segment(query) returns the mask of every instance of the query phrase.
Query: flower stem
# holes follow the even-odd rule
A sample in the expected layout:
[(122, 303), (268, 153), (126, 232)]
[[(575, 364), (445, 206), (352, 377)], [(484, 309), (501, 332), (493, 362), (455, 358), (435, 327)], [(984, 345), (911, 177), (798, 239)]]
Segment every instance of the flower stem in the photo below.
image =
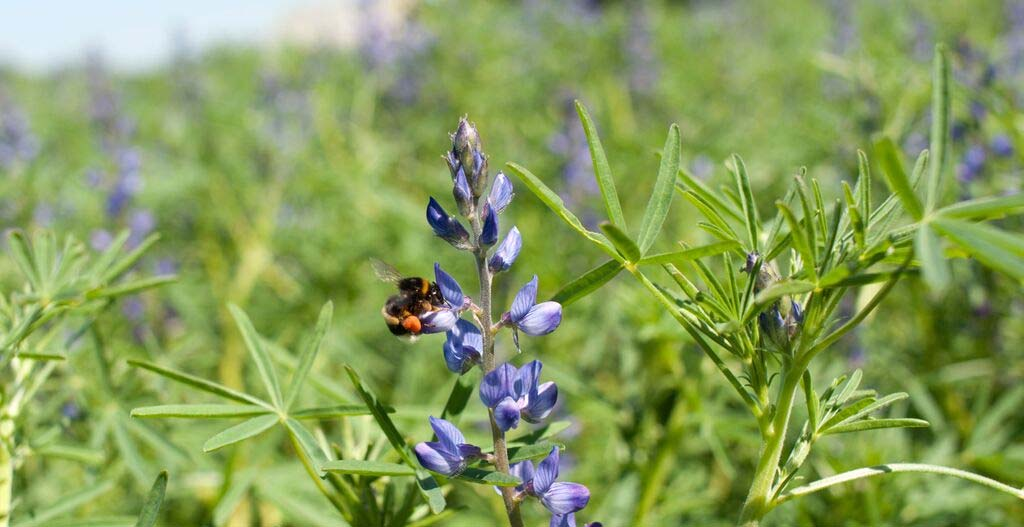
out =
[[(476, 251), (476, 257), (480, 288), (480, 292), (477, 300), (481, 311), (480, 318), (483, 342), (483, 368), (486, 373), (495, 369), (496, 363), (494, 351), (494, 334), (492, 330), (492, 312), (491, 299), (492, 277), (487, 264), (486, 249), (479, 247)], [(498, 426), (493, 415), (493, 411), (489, 411), (489, 417), (493, 440), (494, 464), (497, 471), (506, 474), (510, 474), (509, 458), (504, 434)], [(501, 487), (501, 493), (511, 527), (523, 527), (523, 522), (518, 504), (514, 498), (515, 492), (513, 487)], [(479, 232), (478, 222), (474, 220), (473, 225), (475, 231)]]

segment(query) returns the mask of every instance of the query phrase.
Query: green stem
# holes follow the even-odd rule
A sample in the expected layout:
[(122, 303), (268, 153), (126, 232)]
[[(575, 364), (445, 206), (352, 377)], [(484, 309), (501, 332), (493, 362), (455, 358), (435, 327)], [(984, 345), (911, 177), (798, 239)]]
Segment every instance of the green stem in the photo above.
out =
[[(320, 491), (329, 501), (334, 507), (347, 521), (352, 522), (354, 518), (343, 501), (325, 485), (324, 481), (318, 476), (317, 471), (313, 466), (310, 460), (306, 456), (304, 451), (295, 435), (289, 432), (289, 436), (292, 442), (293, 446), (307, 473)], [(6, 527), (1, 524), (0, 527)]]
[(11, 509), (13, 490), (13, 457), (11, 453), (6, 440), (0, 439), (0, 527), (8, 527), (10, 523)]
[(860, 479), (891, 473), (908, 472), (940, 474), (959, 478), (983, 485), (992, 489), (1009, 494), (1024, 501), (1024, 490), (1013, 487), (992, 479), (973, 473), (948, 467), (924, 464), (908, 463), (891, 463), (852, 470), (819, 480), (810, 484), (793, 489), (779, 496), (775, 503), (777, 504), (840, 484)]

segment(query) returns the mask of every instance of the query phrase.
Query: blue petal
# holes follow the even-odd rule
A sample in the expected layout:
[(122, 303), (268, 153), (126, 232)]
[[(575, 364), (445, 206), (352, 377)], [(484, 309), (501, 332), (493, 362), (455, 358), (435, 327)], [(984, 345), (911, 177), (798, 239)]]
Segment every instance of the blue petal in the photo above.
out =
[(447, 241), (454, 246), (461, 249), (469, 248), (468, 243), (469, 234), (461, 224), (454, 218), (449, 215), (433, 197), (431, 197), (427, 208), (426, 215), (427, 220), (436, 235)]
[(505, 398), (514, 396), (513, 388), (516, 377), (516, 368), (512, 365), (508, 363), (504, 363), (485, 375), (482, 380), (479, 391), (482, 402), (489, 408), (493, 408)]
[(512, 199), (513, 195), (513, 187), (508, 177), (503, 172), (499, 172), (495, 177), (491, 190), (489, 194), (488, 201), (499, 215), (508, 206)]
[(590, 493), (586, 486), (577, 483), (561, 482), (556, 482), (545, 492), (541, 494), (540, 499), (543, 505), (551, 512), (557, 514), (568, 514), (584, 509), (588, 503), (590, 498)]
[(420, 464), (425, 468), (434, 472), (450, 476), (460, 473), (467, 466), (465, 461), (461, 456), (448, 452), (439, 442), (424, 442), (417, 444), (414, 448), (414, 452)]
[(518, 426), (520, 418), (520, 409), (518, 403), (510, 397), (506, 397), (494, 407), (494, 416), (495, 422), (500, 429), (505, 432)]
[(521, 288), (517, 294), (513, 302), (509, 312), (510, 319), (517, 324), (529, 313), (530, 309), (534, 306), (536, 299), (538, 279), (535, 274), (533, 279)]
[(439, 264), (435, 262), (435, 280), (444, 298), (451, 306), (454, 310), (460, 310), (464, 308), (467, 300), (458, 282), (451, 276), (440, 268)]
[(440, 443), (446, 451), (453, 454), (457, 453), (459, 445), (466, 443), (465, 437), (458, 428), (449, 421), (431, 416), (429, 420), (431, 426)]
[(457, 171), (457, 174), (454, 181), (453, 196), (459, 207), (460, 212), (465, 216), (471, 208), (473, 203), (472, 192), (470, 188), (469, 183), (464, 170), (460, 167)]
[(523, 411), (523, 418), (527, 421), (533, 423), (537, 423), (542, 421), (548, 417), (557, 401), (558, 393), (557, 387), (554, 382), (547, 382), (530, 392), (527, 398), (527, 404)]
[(560, 303), (549, 301), (533, 306), (525, 316), (518, 321), (518, 327), (525, 333), (532, 336), (546, 335), (552, 332), (559, 326), (562, 316), (562, 309)]
[(479, 329), (470, 322), (464, 319), (460, 319), (453, 328), (446, 333), (446, 341), (443, 347), (444, 357), (448, 368), (454, 373), (461, 374), (465, 373), (475, 365), (480, 362), (482, 346), (482, 336)]
[(426, 334), (440, 333), (448, 331), (456, 324), (459, 319), (459, 315), (451, 309), (441, 309), (436, 311), (432, 311), (424, 314), (419, 317), (422, 325), (421, 333)]
[(558, 477), (559, 469), (559, 451), (557, 446), (554, 446), (548, 456), (538, 464), (533, 481), (533, 489), (536, 495), (541, 496), (546, 493)]
[(517, 227), (513, 226), (490, 259), (488, 265), (492, 273), (502, 272), (508, 270), (516, 260), (520, 252), (522, 245), (522, 240), (521, 235)]
[(576, 527), (575, 518), (573, 512), (568, 514), (553, 514), (550, 521), (549, 527)]
[(485, 204), (483, 212), (483, 224), (479, 242), (485, 246), (490, 246), (497, 242), (499, 231), (498, 218), (496, 212), (489, 204)]
[(511, 475), (518, 477), (523, 484), (516, 486), (516, 491), (522, 491), (526, 488), (527, 484), (531, 483), (534, 477), (534, 467), (531, 461), (527, 460), (511, 465), (510, 470)]
[(518, 372), (518, 379), (516, 385), (516, 393), (517, 397), (522, 397), (531, 393), (537, 386), (543, 364), (538, 360), (533, 360), (520, 368)]

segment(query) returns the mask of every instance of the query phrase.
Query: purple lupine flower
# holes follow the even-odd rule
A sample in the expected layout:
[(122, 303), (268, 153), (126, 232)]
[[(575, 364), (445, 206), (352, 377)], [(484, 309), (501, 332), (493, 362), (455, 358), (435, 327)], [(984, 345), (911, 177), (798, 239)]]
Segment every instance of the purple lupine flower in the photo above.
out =
[[(517, 464), (517, 474), (523, 481), (522, 488), (526, 494), (539, 498), (542, 504), (555, 515), (564, 516), (572, 514), (586, 507), (590, 498), (589, 489), (582, 484), (556, 481), (559, 474), (559, 451), (556, 445), (547, 457), (539, 463), (535, 471), (530, 461), (526, 461)], [(530, 467), (520, 466), (524, 463), (531, 464)], [(524, 476), (533, 476), (528, 479)]]
[(969, 183), (978, 177), (983, 170), (986, 159), (986, 154), (984, 148), (980, 145), (972, 145), (965, 153), (961, 162), (958, 166), (958, 178), (961, 183)]
[(522, 245), (522, 239), (519, 231), (517, 227), (513, 226), (507, 234), (505, 238), (491, 257), (488, 263), (488, 267), (492, 273), (496, 273), (508, 270), (516, 260), (520, 252)]
[(510, 203), (514, 195), (513, 187), (508, 177), (502, 172), (498, 172), (492, 185), (488, 198), (488, 202), (493, 209), (500, 215)]
[[(549, 527), (576, 527), (575, 517), (575, 513), (562, 514), (553, 514), (550, 521)], [(584, 525), (584, 527), (602, 527), (602, 522), (589, 522)]]
[(107, 229), (97, 229), (92, 232), (90, 236), (90, 246), (97, 251), (103, 251), (107, 249), (113, 241), (114, 237)]
[(538, 385), (540, 372), (542, 368), (540, 361), (534, 360), (517, 370), (513, 365), (506, 363), (487, 373), (482, 380), (479, 393), (482, 401), (487, 407), (493, 409), (496, 422), (503, 432), (517, 427), (521, 418), (531, 423), (538, 423), (549, 416), (557, 400), (558, 390), (554, 382), (548, 382)]
[(421, 442), (414, 447), (414, 452), (418, 460), (423, 467), (434, 472), (448, 476), (456, 476), (465, 470), (471, 461), (484, 457), (479, 447), (466, 443), (465, 437), (457, 427), (448, 421), (430, 416), (429, 421), (439, 441), (433, 442)]
[(155, 219), (151, 211), (144, 209), (132, 211), (128, 219), (128, 227), (131, 232), (127, 241), (127, 246), (130, 248), (136, 247), (152, 232), (156, 225)]
[(428, 334), (447, 332), (453, 328), (459, 320), (462, 312), (470, 305), (470, 299), (463, 294), (461, 287), (455, 279), (440, 268), (439, 264), (435, 263), (435, 281), (438, 285), (446, 304), (443, 308), (418, 316), (422, 326), (421, 333)]
[(1005, 135), (1001, 134), (996, 136), (992, 139), (990, 147), (994, 155), (998, 157), (1009, 157), (1013, 152), (1013, 146), (1011, 140)]
[(32, 132), (27, 119), (22, 111), (2, 93), (0, 93), (0, 167), (9, 167), (17, 163), (25, 163), (35, 158), (39, 149), (38, 141)]
[(472, 323), (464, 319), (459, 319), (453, 327), (446, 332), (446, 340), (443, 346), (444, 357), (448, 369), (454, 373), (461, 375), (467, 372), (481, 362), (483, 347), (482, 335), (479, 329)]
[(438, 202), (431, 196), (426, 212), (426, 217), (429, 224), (437, 236), (443, 239), (456, 248), (464, 250), (471, 248), (469, 242), (469, 234), (459, 221), (448, 214)]
[(499, 229), (497, 213), (489, 204), (485, 204), (483, 210), (483, 224), (480, 236), (478, 241), (484, 246), (490, 246), (497, 242)]
[(513, 339), (518, 349), (518, 330), (532, 336), (539, 336), (551, 333), (559, 326), (562, 315), (562, 307), (558, 302), (549, 301), (536, 304), (538, 278), (535, 274), (533, 279), (521, 288), (515, 298), (509, 311), (502, 316), (502, 324), (513, 326)]

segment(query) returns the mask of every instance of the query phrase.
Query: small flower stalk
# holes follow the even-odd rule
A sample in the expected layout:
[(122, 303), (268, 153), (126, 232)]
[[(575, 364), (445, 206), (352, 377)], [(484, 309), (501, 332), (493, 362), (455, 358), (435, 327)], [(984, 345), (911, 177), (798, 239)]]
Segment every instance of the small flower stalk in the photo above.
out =
[(558, 400), (558, 387), (553, 381), (541, 382), (542, 362), (534, 359), (518, 367), (511, 362), (497, 363), (495, 351), (495, 339), (503, 329), (509, 329), (515, 349), (520, 350), (519, 334), (542, 336), (556, 331), (562, 320), (562, 306), (556, 302), (537, 302), (539, 281), (536, 275), (519, 290), (510, 306), (497, 319), (493, 315), (492, 285), (496, 275), (509, 271), (516, 262), (523, 244), (522, 233), (513, 225), (502, 235), (500, 217), (512, 202), (514, 190), (508, 177), (500, 172), (491, 180), (488, 173), (488, 156), (484, 153), (479, 131), (464, 117), (451, 137), (452, 147), (444, 156), (452, 177), (452, 193), (459, 218), (452, 215), (433, 197), (427, 202), (426, 219), (434, 234), (456, 248), (473, 254), (480, 286), (478, 296), (469, 298), (455, 279), (435, 264), (435, 282), (444, 299), (444, 304), (420, 317), (423, 333), (446, 333), (442, 349), (446, 368), (457, 375), (469, 375), (477, 367), (483, 372), (478, 395), (488, 410), (493, 446), (489, 453), (467, 442), (461, 431), (447, 420), (430, 417), (430, 424), (438, 440), (417, 443), (414, 452), (420, 464), (429, 471), (449, 477), (457, 477), (476, 463), (491, 464), (495, 471), (517, 478), (520, 482), (516, 487), (499, 487), (511, 527), (523, 527), (520, 505), (528, 499), (535, 499), (551, 513), (551, 526), (575, 526), (575, 514), (586, 506), (590, 498), (589, 489), (578, 483), (557, 482), (559, 454), (556, 446), (535, 470), (532, 461), (522, 461), (510, 466), (505, 434), (524, 423), (542, 423), (549, 417)]

